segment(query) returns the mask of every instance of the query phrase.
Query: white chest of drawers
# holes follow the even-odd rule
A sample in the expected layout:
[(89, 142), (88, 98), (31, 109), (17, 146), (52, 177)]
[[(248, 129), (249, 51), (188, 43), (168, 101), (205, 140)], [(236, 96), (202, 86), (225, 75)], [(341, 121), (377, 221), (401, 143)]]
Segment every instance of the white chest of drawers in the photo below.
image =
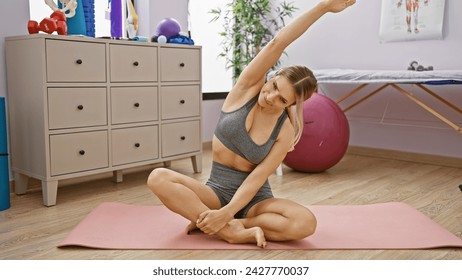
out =
[(41, 180), (44, 204), (48, 206), (56, 204), (58, 181), (71, 178), (112, 171), (117, 182), (122, 181), (122, 169), (163, 162), (168, 166), (172, 160), (191, 156), (194, 172), (200, 172), (202, 167), (201, 112), (201, 46), (146, 43), (39, 34), (26, 36), (10, 37), (5, 40), (7, 66), (9, 126), (11, 165), (15, 181), (15, 193), (20, 194), (26, 193), (29, 176)]

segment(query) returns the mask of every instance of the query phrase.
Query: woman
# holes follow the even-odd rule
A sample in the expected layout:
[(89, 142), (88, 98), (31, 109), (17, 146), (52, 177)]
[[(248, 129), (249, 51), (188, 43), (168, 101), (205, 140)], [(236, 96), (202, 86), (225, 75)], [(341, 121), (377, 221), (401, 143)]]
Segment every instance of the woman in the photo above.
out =
[[(185, 229), (188, 233), (197, 228), (209, 235), (216, 235), (230, 243), (254, 243), (264, 248), (267, 240), (276, 241), (298, 240), (313, 234), (316, 228), (316, 218), (307, 208), (287, 199), (274, 198), (267, 180), (300, 138), (303, 127), (303, 101), (309, 98), (316, 88), (316, 80), (311, 71), (301, 65), (281, 69), (265, 83), (265, 74), (277, 61), (286, 47), (298, 38), (317, 20), (323, 15), (330, 12), (339, 12), (354, 4), (356, 0), (323, 0), (312, 9), (303, 13), (282, 29), (270, 43), (266, 45), (244, 70), (223, 104), (222, 111), (212, 142), (213, 163), (210, 178), (205, 185), (192, 178), (161, 167), (153, 170), (148, 179), (148, 186), (159, 199), (172, 211), (188, 219), (192, 223)], [(290, 112), (295, 107), (295, 114)]]

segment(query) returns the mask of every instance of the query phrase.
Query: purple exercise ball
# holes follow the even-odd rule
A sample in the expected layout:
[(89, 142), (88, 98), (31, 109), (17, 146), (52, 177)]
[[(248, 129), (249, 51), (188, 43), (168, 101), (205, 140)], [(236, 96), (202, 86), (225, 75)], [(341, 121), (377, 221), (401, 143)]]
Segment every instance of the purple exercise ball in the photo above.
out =
[(308, 172), (312, 173), (325, 171), (339, 162), (343, 157), (346, 152), (349, 141), (349, 126), (347, 118), (341, 108), (331, 99), (318, 93), (314, 93), (311, 98), (304, 102), (304, 129), (300, 140), (295, 147), (294, 151), (288, 153), (284, 160), (284, 164), (297, 171)]
[(173, 18), (166, 18), (159, 22), (157, 26), (157, 35), (160, 36), (162, 35), (169, 39), (178, 35), (179, 35), (180, 31), (181, 31), (181, 27), (178, 21)]

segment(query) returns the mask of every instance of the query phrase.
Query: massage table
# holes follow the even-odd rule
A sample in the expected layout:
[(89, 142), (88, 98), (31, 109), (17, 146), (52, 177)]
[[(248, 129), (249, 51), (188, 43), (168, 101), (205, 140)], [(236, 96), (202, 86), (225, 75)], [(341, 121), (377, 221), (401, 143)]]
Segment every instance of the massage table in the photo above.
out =
[[(411, 84), (415, 85), (421, 89), (460, 114), (462, 114), (462, 109), (449, 102), (427, 87), (427, 85), (441, 85), (462, 84), (462, 70), (415, 71), (406, 70), (402, 71), (386, 70), (363, 70), (341, 69), (323, 69), (321, 70), (314, 70), (313, 72), (319, 84), (352, 84), (359, 85), (351, 91), (340, 97), (336, 102), (338, 104), (346, 100), (363, 89), (372, 84), (381, 85), (357, 101), (343, 109), (344, 113), (349, 110), (358, 105), (367, 99), (388, 87), (392, 87), (418, 105), (432, 114), (462, 135), (462, 128), (455, 123), (436, 111), (416, 97), (413, 93), (399, 85), (406, 84)], [(282, 164), (275, 170), (278, 176), (282, 176)]]
[(317, 70), (313, 71), (316, 78), (319, 84), (354, 84), (359, 85), (335, 101), (338, 104), (354, 95), (371, 84), (380, 84), (381, 86), (342, 110), (346, 112), (387, 87), (392, 87), (405, 96), (432, 114), (462, 135), (462, 128), (455, 123), (436, 111), (416, 97), (413, 93), (400, 86), (402, 84), (411, 84), (415, 85), (421, 89), (460, 114), (462, 114), (462, 109), (449, 102), (427, 87), (429, 85), (441, 85), (462, 84), (462, 70), (417, 71), (367, 70), (335, 69), (326, 69), (322, 70)]

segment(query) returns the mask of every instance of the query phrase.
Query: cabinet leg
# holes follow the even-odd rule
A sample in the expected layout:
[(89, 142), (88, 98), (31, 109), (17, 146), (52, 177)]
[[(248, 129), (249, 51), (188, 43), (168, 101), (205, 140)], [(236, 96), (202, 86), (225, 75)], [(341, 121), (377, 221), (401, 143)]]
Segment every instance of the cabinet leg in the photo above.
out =
[(113, 182), (118, 183), (124, 182), (123, 181), (123, 170), (116, 170), (114, 171), (113, 172)]
[(193, 164), (193, 169), (195, 173), (198, 173), (202, 172), (202, 155), (197, 155), (195, 156), (191, 156), (192, 166)]
[(57, 180), (53, 181), (42, 181), (41, 183), (42, 187), (43, 203), (46, 206), (51, 206), (56, 205), (57, 194), (58, 182)]
[(13, 177), (14, 175), (14, 179), (15, 193), (18, 195), (25, 194), (27, 191), (29, 177), (23, 174), (16, 172), (14, 172)]
[(171, 161), (164, 161), (163, 163), (165, 168), (170, 168), (171, 166)]

